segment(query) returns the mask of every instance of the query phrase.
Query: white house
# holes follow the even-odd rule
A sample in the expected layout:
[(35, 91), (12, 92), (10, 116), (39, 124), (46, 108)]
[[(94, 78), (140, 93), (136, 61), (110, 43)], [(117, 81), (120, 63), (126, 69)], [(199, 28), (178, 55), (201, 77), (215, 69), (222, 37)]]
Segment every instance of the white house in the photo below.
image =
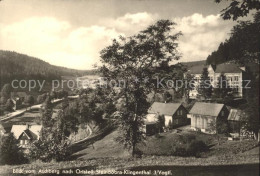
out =
[(217, 125), (219, 125), (222, 123), (226, 123), (227, 126), (227, 120), (229, 113), (229, 112), (225, 105), (224, 104), (210, 103), (196, 102), (192, 108), (187, 116), (187, 117), (191, 119), (191, 129), (195, 130), (199, 130), (203, 132), (214, 133), (215, 133), (218, 128)]
[(203, 69), (205, 66), (208, 70), (211, 83), (211, 84), (213, 88), (217, 85), (220, 75), (223, 74), (227, 77), (228, 85), (232, 88), (233, 96), (238, 97), (243, 97), (243, 76), (245, 72), (245, 67), (240, 67), (236, 64), (230, 63), (222, 63), (224, 64), (214, 65), (210, 65), (206, 66), (202, 65), (196, 66), (190, 68), (187, 73), (192, 75), (193, 76), (195, 88), (189, 92), (189, 95), (191, 99), (196, 99), (196, 98), (198, 94), (197, 87), (195, 86), (198, 86)]

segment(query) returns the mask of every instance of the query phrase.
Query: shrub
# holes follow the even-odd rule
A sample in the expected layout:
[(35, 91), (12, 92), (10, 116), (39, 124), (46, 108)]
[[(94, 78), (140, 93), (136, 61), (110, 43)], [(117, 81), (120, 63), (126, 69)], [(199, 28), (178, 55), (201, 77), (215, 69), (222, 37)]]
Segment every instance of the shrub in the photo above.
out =
[(19, 164), (26, 163), (27, 161), (19, 147), (17, 145), (17, 141), (14, 137), (12, 133), (5, 136), (1, 136), (0, 139), (0, 165), (10, 164), (9, 165), (15, 164)]
[(208, 147), (204, 142), (200, 140), (196, 140), (195, 137), (196, 136), (190, 135), (186, 136), (180, 136), (180, 142), (175, 144), (171, 149), (170, 154), (176, 156), (199, 156), (201, 152), (205, 152), (208, 151), (209, 148)]
[(202, 152), (204, 152), (208, 150), (209, 149), (208, 147), (203, 141), (199, 140), (193, 140), (187, 147), (187, 154), (190, 156), (197, 156)]

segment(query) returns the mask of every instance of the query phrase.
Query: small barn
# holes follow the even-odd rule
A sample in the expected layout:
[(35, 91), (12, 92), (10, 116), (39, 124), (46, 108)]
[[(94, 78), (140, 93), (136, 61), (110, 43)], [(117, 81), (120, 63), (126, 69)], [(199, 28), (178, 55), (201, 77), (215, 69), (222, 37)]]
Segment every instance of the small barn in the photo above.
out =
[(229, 113), (227, 107), (223, 104), (212, 103), (196, 102), (190, 111), (187, 117), (191, 119), (191, 129), (195, 130), (199, 130), (206, 133), (215, 133), (218, 128), (217, 126), (220, 125), (226, 125), (227, 127), (227, 120)]
[(228, 117), (228, 122), (229, 132), (232, 133), (240, 133), (241, 128), (242, 126), (243, 118), (245, 115), (246, 114), (242, 111), (238, 109), (231, 109)]

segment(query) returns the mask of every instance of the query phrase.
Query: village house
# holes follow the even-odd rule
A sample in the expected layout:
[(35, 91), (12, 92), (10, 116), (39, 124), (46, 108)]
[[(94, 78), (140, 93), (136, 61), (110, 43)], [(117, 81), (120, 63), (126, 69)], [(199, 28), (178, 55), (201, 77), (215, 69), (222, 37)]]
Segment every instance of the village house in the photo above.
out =
[(228, 109), (227, 108), (224, 104), (210, 103), (196, 102), (192, 108), (187, 116), (191, 119), (191, 129), (195, 130), (199, 130), (206, 133), (216, 133), (218, 128), (218, 125), (222, 125), (224, 122), (226, 126), (227, 124), (227, 120), (229, 113)]
[(19, 142), (19, 147), (20, 147), (26, 150), (29, 146), (29, 143), (33, 142), (40, 139), (40, 134), (42, 127), (41, 125), (32, 125), (26, 124), (28, 125), (13, 125), (11, 130), (11, 134), (12, 132), (14, 136)]
[(232, 89), (232, 93), (234, 97), (241, 98), (243, 97), (243, 82), (245, 71), (245, 67), (240, 67), (236, 64), (232, 63), (222, 63), (224, 64), (214, 65), (210, 65), (206, 66), (202, 65), (192, 67), (188, 70), (186, 74), (189, 74), (193, 76), (194, 82), (195, 87), (189, 93), (189, 97), (192, 99), (196, 99), (198, 95), (197, 87), (199, 84), (200, 78), (202, 74), (203, 68), (207, 68), (209, 75), (211, 84), (213, 88), (217, 85), (220, 75), (223, 74), (226, 76), (229, 87)]
[(159, 115), (163, 115), (165, 120), (165, 127), (172, 128), (182, 126), (188, 124), (187, 113), (188, 113), (184, 106), (180, 103), (166, 103), (154, 102), (148, 111), (148, 114), (145, 120), (146, 130), (147, 131), (153, 130), (153, 129), (155, 125), (158, 121), (158, 117)]

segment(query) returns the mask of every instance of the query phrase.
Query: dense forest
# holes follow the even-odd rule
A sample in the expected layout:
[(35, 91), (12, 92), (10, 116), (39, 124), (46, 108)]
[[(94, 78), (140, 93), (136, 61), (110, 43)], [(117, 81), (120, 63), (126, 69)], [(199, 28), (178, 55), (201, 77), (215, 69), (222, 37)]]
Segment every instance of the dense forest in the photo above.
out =
[(0, 50), (0, 87), (1, 87), (6, 83), (10, 82), (10, 80), (18, 79), (18, 80), (22, 79), (29, 80), (27, 79), (43, 80), (50, 81), (54, 79), (61, 79), (61, 76), (81, 76), (90, 74), (94, 74), (98, 71), (94, 70), (78, 70), (61, 67), (52, 65), (40, 59), (25, 55), (26, 54), (21, 54), (11, 51), (6, 51)]
[(234, 26), (231, 32), (230, 38), (220, 44), (217, 50), (213, 52), (208, 56), (207, 60), (207, 64), (219, 64), (230, 61), (234, 61), (234, 60), (238, 63), (245, 64), (245, 66), (249, 62), (254, 63), (258, 63), (259, 65), (260, 53), (260, 12), (258, 12), (254, 15), (254, 19), (251, 21), (242, 21), (238, 22), (238, 24)]

